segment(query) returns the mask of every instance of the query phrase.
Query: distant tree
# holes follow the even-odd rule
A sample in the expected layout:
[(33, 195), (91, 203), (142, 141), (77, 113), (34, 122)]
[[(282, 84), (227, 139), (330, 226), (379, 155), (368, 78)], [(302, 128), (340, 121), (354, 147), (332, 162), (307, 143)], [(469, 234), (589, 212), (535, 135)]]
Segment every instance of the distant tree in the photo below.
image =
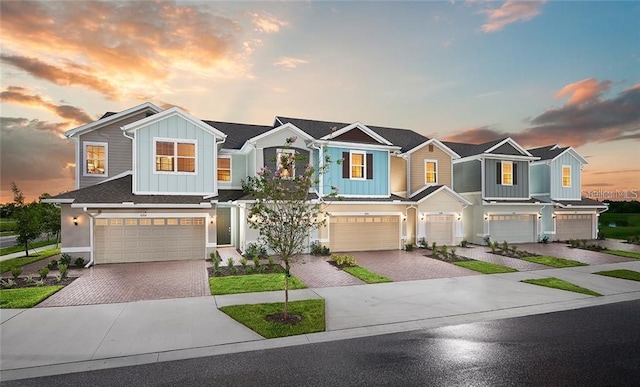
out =
[(42, 230), (50, 236), (56, 236), (56, 247), (57, 249), (60, 237), (61, 227), (61, 209), (54, 204), (50, 203), (43, 203), (41, 200), (51, 198), (51, 195), (47, 193), (42, 193), (39, 198), (39, 203), (41, 214), (42, 226)]
[(17, 235), (16, 240), (18, 244), (24, 245), (26, 256), (29, 256), (29, 243), (31, 242), (41, 235), (42, 231), (41, 218), (41, 212), (38, 203), (34, 202), (27, 204), (24, 203), (24, 196), (15, 183), (14, 181), (11, 184), (14, 197), (14, 202), (15, 206), (14, 217), (16, 221), (17, 229), (16, 228)]
[(12, 218), (15, 208), (15, 203), (11, 202), (12, 203), (7, 203), (3, 204), (0, 208), (0, 217), (3, 218)]

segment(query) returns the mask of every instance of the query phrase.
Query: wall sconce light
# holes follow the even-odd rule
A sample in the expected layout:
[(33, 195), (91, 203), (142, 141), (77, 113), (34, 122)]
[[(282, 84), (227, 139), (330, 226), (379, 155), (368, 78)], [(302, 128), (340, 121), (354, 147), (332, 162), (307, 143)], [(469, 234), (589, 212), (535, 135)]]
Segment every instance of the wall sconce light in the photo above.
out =
[(484, 214), (484, 219), (485, 221), (489, 220), (489, 215), (488, 214)]
[(74, 216), (73, 219), (73, 224), (76, 226), (78, 226), (78, 221), (77, 217)]
[(402, 221), (406, 221), (407, 220), (407, 216), (408, 215), (404, 214), (402, 216)]
[(554, 213), (552, 216), (553, 219), (555, 219), (557, 215)]
[(423, 213), (421, 213), (420, 216), (420, 220), (423, 221), (426, 219), (426, 215)]
[(457, 220), (460, 221), (462, 217), (462, 215), (458, 214), (457, 216)]
[(542, 218), (542, 214), (537, 214), (537, 218), (540, 219)]

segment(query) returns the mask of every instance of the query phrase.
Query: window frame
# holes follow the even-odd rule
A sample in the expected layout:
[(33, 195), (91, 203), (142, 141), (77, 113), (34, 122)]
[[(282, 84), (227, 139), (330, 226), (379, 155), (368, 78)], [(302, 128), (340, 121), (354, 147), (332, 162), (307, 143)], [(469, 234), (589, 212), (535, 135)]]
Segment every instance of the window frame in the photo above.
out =
[[(513, 186), (514, 175), (513, 171), (514, 167), (514, 162), (512, 161), (502, 161), (501, 164), (501, 184), (507, 186)], [(505, 181), (505, 177), (507, 174), (505, 171), (505, 165), (510, 165), (510, 171), (508, 174), (510, 178), (510, 180), (507, 184)]]
[[(367, 155), (366, 151), (357, 151), (351, 150), (349, 153), (349, 178), (352, 180), (366, 180), (367, 175), (366, 173), (367, 159)], [(362, 155), (362, 164), (358, 164), (357, 166), (361, 166), (362, 170), (362, 177), (353, 177), (353, 170), (354, 166), (353, 157), (355, 155)]]
[[(83, 177), (108, 177), (108, 143), (104, 142), (84, 141), (83, 144)], [(100, 146), (104, 147), (104, 172), (100, 174), (94, 173), (88, 173), (87, 168), (87, 164), (88, 160), (87, 155), (87, 146)]]
[[(572, 170), (571, 165), (562, 165), (561, 172), (561, 180), (562, 188), (571, 188), (572, 182)], [(565, 173), (565, 168), (568, 169), (568, 177), (567, 175), (568, 180), (568, 184), (565, 184), (565, 176), (564, 171)]]
[[(216, 160), (216, 178), (219, 183), (230, 184), (232, 181), (233, 176), (232, 175), (232, 157), (229, 155), (218, 155), (217, 159)], [(218, 164), (218, 160), (223, 158), (229, 160), (229, 179), (227, 180), (221, 180), (219, 175), (218, 174), (221, 168), (220, 168)], [(223, 170), (227, 170), (227, 168), (222, 168)]]
[(280, 176), (281, 178), (288, 179), (294, 179), (296, 171), (295, 165), (296, 151), (293, 149), (287, 149), (278, 148), (276, 151), (276, 171), (281, 169), (281, 155), (288, 154), (291, 156), (292, 164), (289, 172), (290, 176)]
[[(438, 184), (438, 161), (434, 159), (425, 159), (424, 162), (424, 179), (425, 185), (432, 184)], [(427, 176), (428, 169), (427, 168), (428, 163), (433, 163), (434, 165), (434, 180), (433, 182), (429, 182)]]
[[(159, 137), (153, 137), (153, 159), (152, 161), (154, 174), (184, 175), (198, 175), (198, 141), (191, 139), (163, 138)], [(175, 159), (173, 165), (173, 171), (157, 170), (157, 142), (167, 142), (173, 143), (174, 147), (172, 157)], [(190, 144), (194, 145), (194, 154), (193, 158), (194, 162), (194, 172), (184, 171), (178, 171), (178, 144)], [(179, 156), (183, 158), (191, 158), (191, 156)]]

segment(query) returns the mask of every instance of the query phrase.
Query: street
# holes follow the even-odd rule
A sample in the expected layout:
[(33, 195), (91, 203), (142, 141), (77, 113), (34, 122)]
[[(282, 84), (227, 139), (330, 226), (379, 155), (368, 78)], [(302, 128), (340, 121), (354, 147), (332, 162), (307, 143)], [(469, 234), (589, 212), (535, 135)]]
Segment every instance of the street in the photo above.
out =
[(640, 300), (554, 313), (460, 325), (417, 331), (259, 351), (62, 375), (3, 383), (7, 386), (136, 385), (217, 385), (230, 386), (297, 385), (314, 386), (373, 385), (425, 385), (434, 386), (471, 385), (637, 385), (640, 373)]

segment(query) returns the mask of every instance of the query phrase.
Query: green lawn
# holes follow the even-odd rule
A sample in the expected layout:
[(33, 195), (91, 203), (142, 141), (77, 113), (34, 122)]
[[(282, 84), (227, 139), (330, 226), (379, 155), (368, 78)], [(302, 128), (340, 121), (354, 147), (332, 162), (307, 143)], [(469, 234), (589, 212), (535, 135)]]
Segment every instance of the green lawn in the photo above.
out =
[(11, 232), (15, 233), (15, 231), (17, 228), (17, 223), (15, 220), (7, 218), (0, 218), (0, 232)]
[[(242, 293), (271, 291), (284, 290), (285, 281), (283, 273), (272, 273), (268, 274), (257, 274), (217, 277), (210, 277), (209, 282), (212, 295), (220, 295)], [(305, 284), (294, 276), (289, 277), (289, 289), (300, 289), (307, 288)]]
[(624, 269), (618, 269), (620, 270), (603, 271), (593, 273), (595, 274), (612, 277), (616, 278), (629, 280), (640, 281), (640, 272)]
[(36, 305), (64, 287), (62, 286), (45, 286), (41, 287), (32, 287), (26, 288), (6, 289), (0, 290), (0, 308), (10, 309), (26, 308), (30, 308)]
[(249, 305), (237, 305), (221, 307), (220, 310), (235, 320), (243, 324), (265, 338), (273, 338), (305, 334), (317, 332), (321, 332), (325, 330), (325, 304), (323, 299), (316, 299), (312, 300), (294, 301), (289, 302), (289, 313), (293, 315), (302, 315), (302, 320), (295, 325), (287, 324), (282, 324), (265, 320), (266, 316), (271, 314), (282, 313), (284, 310), (284, 303), (257, 304)]
[(367, 269), (363, 267), (357, 266), (351, 267), (344, 267), (342, 270), (356, 277), (369, 284), (379, 283), (394, 282), (387, 277), (378, 274)]
[(512, 268), (488, 262), (471, 260), (471, 261), (454, 262), (453, 264), (462, 267), (479, 272), (486, 274), (509, 273), (513, 272), (517, 272), (517, 270)]
[(522, 280), (521, 282), (542, 286), (564, 290), (594, 296), (602, 296), (601, 294), (565, 281), (554, 277), (547, 278), (537, 279), (532, 279)]
[[(0, 248), (0, 255), (5, 255), (24, 251), (24, 246), (20, 245), (15, 245), (17, 246), (12, 246)], [(53, 245), (57, 242), (54, 238), (53, 240), (49, 240), (34, 242), (29, 244), (29, 249), (37, 248), (49, 245)]]
[[(601, 232), (603, 232), (606, 238), (625, 239), (630, 236), (640, 236), (640, 214), (636, 213), (610, 213), (606, 212), (601, 214), (599, 220), (600, 227), (599, 228)], [(609, 223), (616, 223), (616, 227), (609, 227)]]
[(60, 248), (56, 249), (51, 249), (45, 250), (35, 255), (27, 257), (15, 258), (0, 262), (0, 273), (10, 272), (14, 267), (19, 267), (48, 258), (54, 255), (60, 254)]
[(523, 260), (544, 265), (557, 268), (573, 267), (578, 266), (589, 266), (586, 264), (578, 261), (566, 259), (550, 256), (532, 256), (522, 258)]
[(619, 250), (603, 250), (602, 252), (613, 255), (630, 258), (639, 259), (640, 259), (640, 253), (631, 252)]

